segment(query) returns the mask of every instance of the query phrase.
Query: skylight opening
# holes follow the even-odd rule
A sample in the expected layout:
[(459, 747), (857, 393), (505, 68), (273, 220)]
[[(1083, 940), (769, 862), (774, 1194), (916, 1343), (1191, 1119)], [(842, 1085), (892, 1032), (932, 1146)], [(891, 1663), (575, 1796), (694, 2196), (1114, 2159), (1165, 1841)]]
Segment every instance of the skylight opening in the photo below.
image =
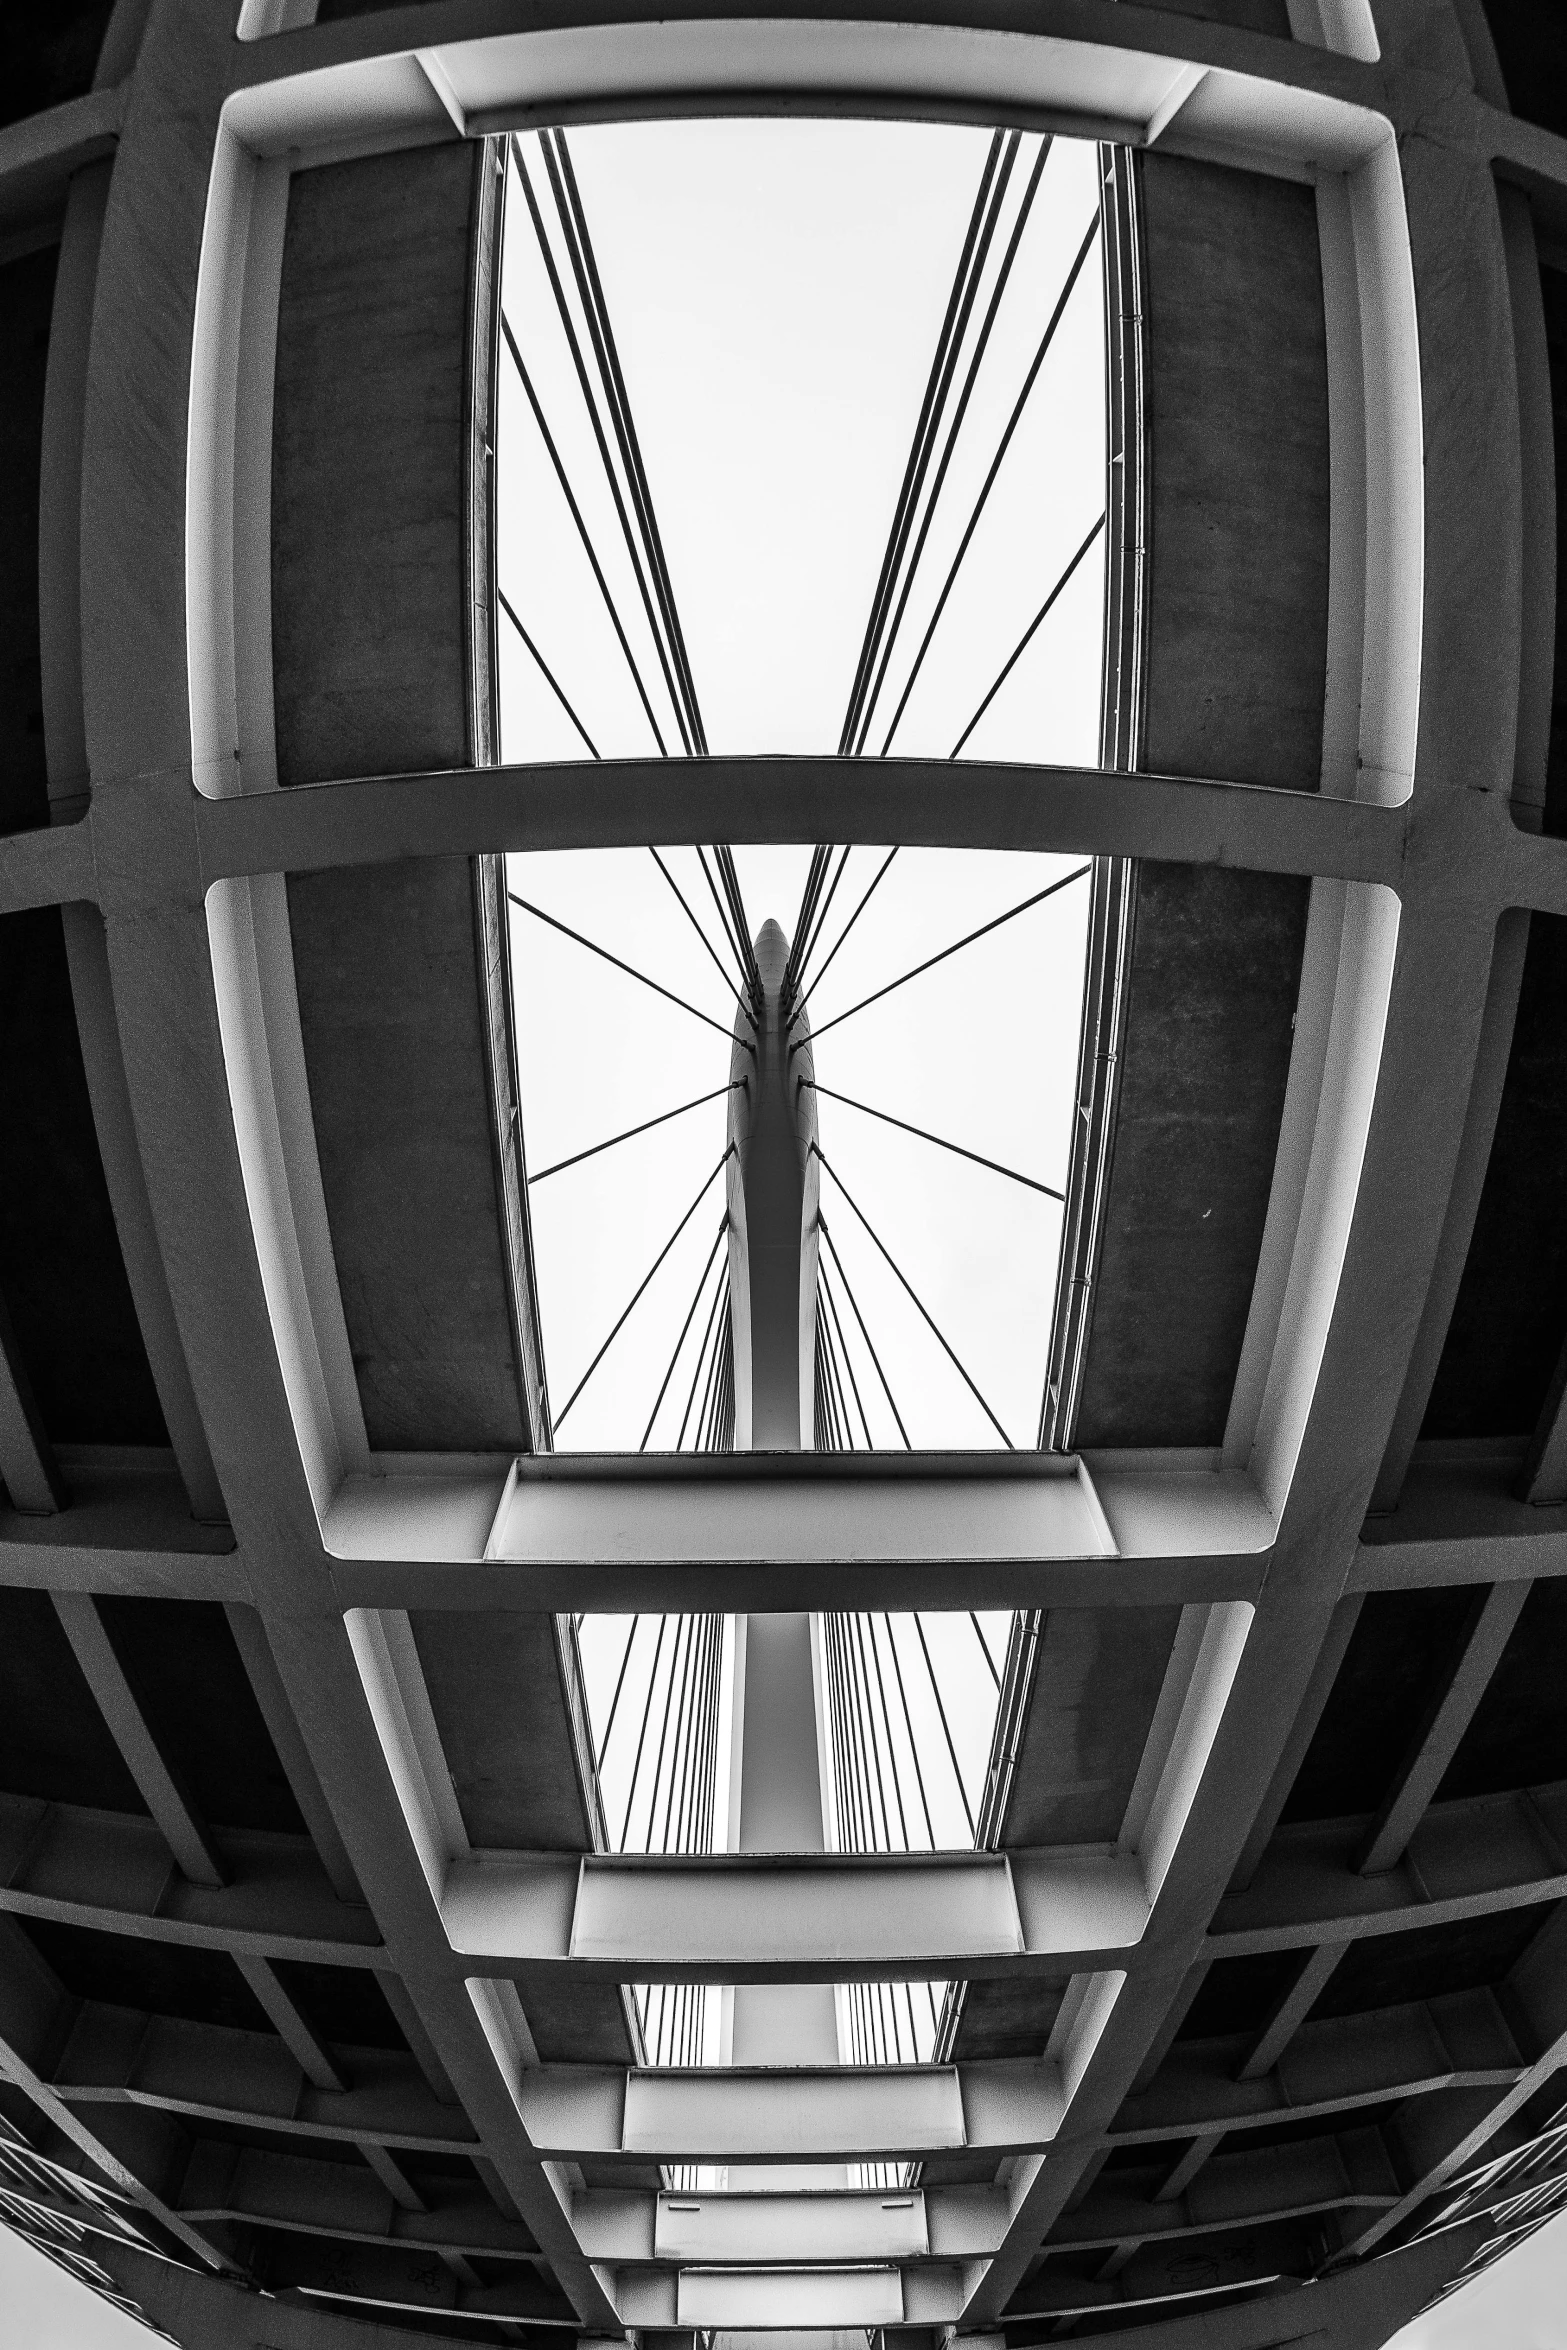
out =
[[(1080, 861), (1027, 854), (860, 848), (834, 856), (822, 895), (839, 883), (802, 978), (813, 1065), (821, 1235), (818, 1256), (822, 1346), (817, 1449), (1026, 1449), (1038, 1443), (1070, 1150), (1089, 876)], [(519, 1084), (540, 1319), (556, 1450), (727, 1451), (727, 1173), (736, 997), (714, 956), (729, 956), (697, 850), (559, 852), (508, 859)], [(736, 849), (732, 855), (746, 910), (761, 907), (793, 928), (812, 865), (810, 848)]]
[(862, 752), (1092, 763), (1097, 755), (1104, 576), (1105, 406), (1098, 149), (1045, 135), (915, 123), (743, 119), (623, 124), (515, 136), (507, 144), (498, 425), (501, 689), (506, 757), (556, 760), (680, 752)]
[[(743, 119), (632, 123), (526, 134), (506, 141), (496, 459), (500, 757), (512, 763), (774, 753), (1095, 765), (1100, 753), (1106, 578), (1106, 337), (1098, 149), (1041, 134), (915, 123)], [(799, 1444), (815, 1451), (1026, 1450), (1040, 1443), (1075, 1109), (1091, 867), (1056, 856), (810, 842), (529, 854), (506, 860), (518, 1077), (539, 1327), (555, 1450), (719, 1453), (778, 1440), (755, 1434), (737, 1198), (766, 986), (802, 1151), (815, 1332), (800, 1337)], [(1020, 1620), (1000, 1614), (816, 1618), (824, 1833), (842, 1851), (970, 1849), (999, 1833), (997, 1724), (1019, 1651)], [(626, 1851), (727, 1849), (734, 1618), (583, 1618), (575, 1624), (603, 1843)], [(930, 2062), (951, 2041), (962, 1985), (840, 1985), (835, 2002), (842, 2063)], [(647, 2063), (721, 2062), (724, 2000), (710, 1991), (631, 1987)]]

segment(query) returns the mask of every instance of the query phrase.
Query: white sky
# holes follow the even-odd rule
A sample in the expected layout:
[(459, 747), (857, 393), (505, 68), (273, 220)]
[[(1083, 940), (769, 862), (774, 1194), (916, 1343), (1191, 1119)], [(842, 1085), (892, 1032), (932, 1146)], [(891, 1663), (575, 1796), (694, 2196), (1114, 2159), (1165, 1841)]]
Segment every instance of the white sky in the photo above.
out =
[[(797, 751), (833, 749), (949, 288), (989, 141), (980, 130), (912, 125), (749, 121), (615, 126), (573, 133), (571, 143), (712, 748)], [(1059, 1186), (1065, 1177), (1079, 1025), (1086, 883), (1079, 884), (828, 1036), (816, 1056), (822, 1083)], [(822, 1144), (1017, 1445), (1036, 1437), (1060, 1232), (1056, 1204), (831, 1102), (821, 1104)], [(1090, 255), (1014, 439), (894, 747), (948, 751), (1099, 510), (1103, 499), (1103, 320), (1097, 255)], [(534, 1170), (726, 1082), (726, 1040), (520, 912), (512, 918), (525, 1141)], [(725, 1145), (723, 1100), (533, 1188), (532, 1207), (552, 1401), (557, 1413)], [(601, 753), (652, 753), (654, 741), (514, 370), (501, 373), (500, 579)], [(878, 737), (1096, 200), (1094, 150), (1058, 141), (1049, 156), (941, 499), (881, 706)], [(1060, 859), (903, 850), (810, 1006), (814, 1027), (1072, 867)], [(604, 477), (522, 195), (513, 175), (504, 266), (508, 314), (666, 735), (677, 739)], [(734, 1003), (645, 851), (513, 858), (512, 886), (730, 1028)], [(1096, 545), (971, 740), (973, 754), (1076, 762), (1096, 755), (1103, 567)], [(994, 1432), (829, 1179), (827, 1217), (914, 1443), (993, 1444)], [(562, 1448), (637, 1445), (723, 1207), (717, 1182), (565, 1424)], [(508, 758), (585, 755), (526, 650), (508, 627), (502, 632), (503, 744)], [(792, 932), (810, 850), (736, 850), (752, 933), (771, 915)], [(971, 347), (1040, 142), (1023, 140), (965, 348)], [(856, 849), (825, 930), (819, 963), (880, 862)], [(651, 1442), (672, 1444), (691, 1383), (704, 1308)], [(899, 1440), (864, 1350), (855, 1367), (878, 1443)], [(693, 851), (667, 857), (698, 917), (717, 925)], [(523, 151), (542, 212), (554, 216), (537, 140)]]
[[(976, 129), (896, 123), (701, 121), (574, 130), (570, 142), (712, 749), (811, 752), (835, 747), (908, 451), (990, 135)], [(941, 756), (955, 740), (1104, 503), (1103, 299), (1097, 255), (1090, 256), (1027, 406), (894, 748)], [(603, 756), (652, 752), (656, 747), (513, 368), (500, 375), (501, 581)], [(898, 690), (1098, 194), (1094, 148), (1057, 140), (1045, 168), (936, 515), (888, 684)], [(624, 544), (516, 175), (508, 199), (505, 305), (666, 736), (675, 739)], [(968, 747), (974, 756), (1072, 761), (1095, 755), (1104, 578), (1097, 551), (1080, 570)], [(508, 757), (577, 757), (583, 746), (510, 631), (503, 638), (503, 713)], [(1040, 142), (1024, 138), (968, 335), (972, 347)], [(523, 150), (541, 213), (554, 218), (537, 141)]]

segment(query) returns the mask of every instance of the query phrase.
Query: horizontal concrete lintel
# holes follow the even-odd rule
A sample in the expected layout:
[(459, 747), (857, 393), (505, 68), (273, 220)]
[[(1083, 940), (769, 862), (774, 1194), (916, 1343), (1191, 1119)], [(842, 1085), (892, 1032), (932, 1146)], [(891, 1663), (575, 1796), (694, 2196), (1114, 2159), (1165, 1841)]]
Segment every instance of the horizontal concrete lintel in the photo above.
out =
[[(242, 1561), (232, 1548), (223, 1551), (123, 1548), (74, 1541), (13, 1539), (13, 1513), (0, 1513), (0, 1588), (41, 1589), (106, 1596), (190, 1599), (253, 1604), (254, 1593)], [(29, 1526), (64, 1526), (69, 1517), (20, 1521)]]
[(1156, 1606), (1257, 1598), (1270, 1556), (1273, 1520), (1249, 1480), (1154, 1457), (1112, 1456), (1103, 1468), (1055, 1455), (891, 1454), (850, 1458), (733, 1456), (720, 1473), (701, 1457), (590, 1456), (519, 1460), (508, 1480), (490, 1463), (463, 1475), (380, 1473), (346, 1478), (325, 1516), (324, 1538), (343, 1606), (578, 1612), (823, 1607)]
[(558, 1964), (613, 1980), (743, 1982), (975, 1977), (996, 1974), (1081, 1971), (1137, 1945), (1147, 1923), (1148, 1907), (1140, 1869), (1131, 1858), (1067, 1849), (1016, 1854), (614, 1856), (564, 1857), (484, 1853), (450, 1866), (442, 1898), (443, 1919), (454, 1952), (493, 1975)]
[(245, 1955), (385, 1970), (391, 1963), (369, 1909), (339, 1900), (306, 1838), (249, 1830), (224, 1830), (219, 1841), (229, 1881), (218, 1889), (191, 1883), (172, 1869), (167, 1845), (152, 1819), (140, 1815), (104, 1812), (15, 1796), (0, 1796), (0, 1911), (141, 1939)]
[[(1381, 71), (1336, 49), (1260, 35), (1240, 25), (1139, 11), (1106, 27), (1102, 0), (1032, 0), (1027, 26), (1045, 52), (1065, 44), (1094, 46), (1115, 58), (1188, 61), (1254, 74), (1266, 70), (1283, 91), (1319, 92), (1368, 110), (1390, 100)], [(259, 90), (307, 71), (349, 68), (405, 51), (409, 35), (394, 13), (359, 12), (265, 36), (245, 35), (234, 65), (234, 86)], [(496, 76), (526, 48), (516, 39), (516, 10), (507, 0), (429, 0), (420, 18), (421, 47), (448, 57), (459, 45), (467, 50), (472, 71)], [(1005, 0), (966, 0), (933, 18), (929, 8), (887, 5), (883, 17), (863, 9), (853, 23), (829, 28), (861, 35), (845, 64), (863, 69), (876, 38), (934, 23), (942, 33), (1015, 39), (1019, 21)], [(550, 0), (530, 13), (530, 24), (549, 40), (600, 29), (584, 25), (583, 11), (565, 0)], [(720, 5), (709, 23), (696, 11), (673, 23), (732, 33), (747, 24)], [(757, 29), (765, 38), (779, 20), (763, 19)], [(823, 59), (813, 66), (819, 82)]]
[[(117, 782), (96, 790), (81, 821), (0, 838), (0, 914), (86, 899), (111, 916), (191, 903), (220, 879), (512, 850), (658, 845), (723, 837), (742, 843), (817, 839), (1079, 855), (1133, 856), (1400, 885), (1406, 845), (1405, 810), (1250, 785), (1064, 768), (965, 763), (963, 794), (952, 795), (947, 761), (758, 757), (505, 767), (362, 779), (210, 799), (177, 773)], [(1519, 834), (1520, 848), (1502, 864), (1507, 902), (1567, 903), (1567, 861), (1537, 854), (1556, 845)]]
[(487, 1555), (523, 1566), (617, 1564), (636, 1556), (728, 1568), (765, 1565), (837, 1567), (844, 1563), (970, 1565), (1055, 1558), (1096, 1560), (1114, 1555), (1114, 1546), (1081, 1463), (1033, 1454), (1030, 1473), (978, 1474), (974, 1465), (933, 1458), (927, 1474), (784, 1472), (769, 1462), (764, 1473), (741, 1478), (603, 1475), (582, 1478), (538, 1477), (522, 1462), (495, 1519)]
[(917, 2158), (965, 2147), (1002, 2154), (1042, 2149), (1054, 2140), (1064, 2111), (1060, 2076), (1054, 2064), (1018, 2062), (856, 2069), (625, 2071), (555, 2064), (526, 2070), (516, 2091), (524, 2124), (541, 2157), (571, 2160), (622, 2156), (676, 2162), (711, 2161), (732, 2164)]
[(1417, 1456), (1404, 1481), (1396, 1509), (1367, 1519), (1345, 1589), (1355, 1592), (1459, 1583), (1476, 1585), (1567, 1574), (1567, 1506), (1536, 1505), (1520, 1497), (1522, 1455), (1477, 1449), (1434, 1459)]
[(242, 2131), (257, 2129), (294, 2139), (302, 2156), (323, 2145), (381, 2145), (391, 2152), (472, 2157), (484, 2152), (478, 2137), (458, 2131), (425, 2130), (373, 2113), (362, 2118), (354, 2103), (338, 2097), (333, 2119), (314, 2112), (305, 2115), (283, 2108), (251, 2107), (217, 2096), (191, 2096), (155, 2084), (149, 2087), (75, 2082), (56, 2086), (61, 2100), (72, 2107), (131, 2106)]
[(118, 782), (96, 791), (82, 820), (0, 839), (0, 913), (81, 899), (98, 903), (109, 917), (191, 904), (217, 881), (265, 873), (341, 869), (412, 858), (575, 847), (657, 845), (722, 837), (741, 843), (815, 839), (1140, 858), (1350, 880), (1401, 889), (1415, 851), (1421, 871), (1436, 856), (1463, 872), (1480, 923), (1512, 905), (1567, 911), (1567, 844), (1521, 832), (1488, 793), (1468, 793), (1414, 835), (1407, 803), (1384, 806), (1246, 784), (1071, 768), (965, 763), (963, 794), (952, 795), (948, 761), (759, 756), (461, 769), (209, 798), (176, 773)]
[[(1031, 0), (1028, 27), (1050, 45), (1067, 42), (1109, 47), (1113, 54), (1202, 62), (1256, 71), (1264, 58), (1284, 86), (1333, 93), (1370, 105), (1381, 93), (1381, 76), (1339, 51), (1283, 41), (1216, 21), (1134, 15), (1106, 43), (1102, 0)], [(357, 12), (316, 24), (260, 35), (244, 33), (233, 71), (235, 87), (261, 89), (307, 70), (349, 67), (406, 50), (409, 35), (393, 13)], [(474, 46), (482, 70), (484, 46), (515, 46), (516, 10), (507, 0), (428, 0), (420, 21), (421, 46), (448, 52), (458, 44)], [(962, 6), (945, 8), (934, 22), (970, 35), (993, 33), (1015, 36), (1018, 20), (1004, 0), (963, 0)], [(585, 29), (583, 9), (567, 0), (547, 0), (529, 18), (546, 37)], [(882, 19), (864, 10), (854, 23), (873, 34), (932, 21), (928, 8), (888, 5)], [(714, 27), (736, 21), (721, 5), (713, 10)], [(699, 10), (674, 21), (704, 25)]]
[(714, 2266), (832, 2265), (980, 2257), (995, 2249), (1006, 2229), (1007, 2198), (998, 2188), (878, 2189), (749, 2190), (742, 2184), (717, 2193), (595, 2189), (574, 2196), (571, 2218), (578, 2242), (587, 2258), (615, 2265)]
[[(895, 2267), (825, 2270), (768, 2268), (749, 2270), (683, 2270), (676, 2278), (675, 2324), (703, 2328), (869, 2328), (903, 2322), (905, 2312), (902, 2279)], [(618, 2299), (630, 2322), (639, 2322), (640, 2279), (626, 2279)]]
[(66, 1492), (65, 1506), (51, 1515), (27, 1515), (0, 1505), (0, 1586), (114, 1594), (251, 1601), (249, 1577), (228, 1526), (199, 1524), (192, 1518), (190, 1499), (172, 1457), (152, 1449), (61, 1446), (54, 1453)]
[(113, 151), (119, 136), (127, 97), (124, 85), (94, 90), (39, 113), (26, 115), (0, 129), (0, 233), (11, 232), (62, 208), (72, 174)]
[(1438, 1927), (1515, 1908), (1527, 1908), (1567, 1898), (1567, 1874), (1557, 1873), (1498, 1889), (1426, 1903), (1405, 1900), (1390, 1903), (1385, 1909), (1329, 1911), (1272, 1926), (1216, 1932), (1208, 1936), (1203, 1954), (1211, 1961), (1281, 1951), (1306, 1951), (1331, 1943)]
[(656, 2198), (653, 2253), (656, 2261), (703, 2266), (755, 2266), (893, 2261), (928, 2257), (930, 2248), (924, 2197), (918, 2190), (661, 2194)]
[(1156, 1608), (1257, 1600), (1266, 1572), (1267, 1556), (1204, 1555), (1129, 1559), (902, 1563), (895, 1561), (823, 1562), (815, 1566), (610, 1563), (539, 1568), (492, 1561), (431, 1563), (388, 1558), (332, 1562), (332, 1580), (342, 1609), (519, 1613), (765, 1613), (816, 1610), (950, 1612), (1047, 1608)]
[(1247, 1889), (1221, 1902), (1206, 1947), (1211, 1958), (1308, 1947), (1441, 1925), (1483, 1914), (1559, 1900), (1567, 1895), (1567, 1876), (1558, 1865), (1567, 1832), (1567, 1798), (1554, 1786), (1503, 1798), (1476, 1798), (1432, 1806), (1419, 1823), (1400, 1866), (1366, 1877), (1356, 1867), (1365, 1827), (1356, 1821), (1302, 1825), (1277, 1838)]
[(962, 794), (953, 794), (947, 760), (756, 756), (510, 766), (347, 781), (195, 802), (195, 823), (206, 882), (263, 872), (316, 870), (434, 855), (679, 843), (721, 837), (740, 843), (835, 840), (1084, 855), (1130, 855), (1399, 885), (1406, 837), (1404, 810), (1244, 784), (1056, 767), (964, 762)]
[(1198, 2240), (1234, 2228), (1280, 2226), (1290, 2221), (1335, 2211), (1381, 2212), (1391, 2208), (1397, 2198), (1390, 2194), (1357, 2193), (1347, 2187), (1256, 2209), (1239, 2209), (1233, 2214), (1199, 2218), (1186, 2212), (1179, 2201), (1133, 2215), (1109, 2214), (1101, 2225), (1091, 2210), (1058, 2222), (1051, 2236), (1051, 2249), (1066, 2253), (1109, 2252), (1130, 2239), (1135, 2229), (1139, 2241), (1156, 2245)]
[[(1355, 2127), (1360, 2110), (1457, 2089), (1504, 2090), (1521, 2077), (1522, 2065), (1446, 2068), (1414, 2078), (1390, 2068), (1384, 2076), (1348, 2086), (1342, 2092), (1297, 2098), (1282, 2094), (1277, 2084), (1279, 2073), (1288, 2074), (1287, 2066), (1263, 2078), (1256, 2095), (1248, 2098), (1228, 2082), (1204, 2098), (1165, 2096), (1159, 2103), (1159, 2118), (1108, 2134), (1113, 2146), (1147, 2145), (1160, 2148), (1177, 2139), (1194, 2139), (1211, 2133), (1236, 2134), (1236, 2149), (1243, 2149), (1248, 2130), (1343, 2116), (1346, 2127)], [(1144, 2096), (1133, 2109), (1140, 2115), (1156, 2101)]]
[(94, 898), (97, 894), (91, 825), (86, 820), (75, 824), (41, 828), (0, 836), (0, 915)]

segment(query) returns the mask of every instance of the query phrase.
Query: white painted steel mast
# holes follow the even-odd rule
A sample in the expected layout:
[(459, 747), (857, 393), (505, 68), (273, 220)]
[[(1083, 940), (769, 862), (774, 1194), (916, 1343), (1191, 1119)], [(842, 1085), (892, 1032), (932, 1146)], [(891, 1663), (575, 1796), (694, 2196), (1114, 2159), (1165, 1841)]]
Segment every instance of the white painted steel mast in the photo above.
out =
[[(737, 1014), (730, 1094), (728, 1192), (736, 1451), (796, 1451), (813, 1448), (819, 1173), (815, 1153), (816, 1103), (808, 1022), (801, 1013), (792, 1024), (783, 991), (789, 946), (777, 922), (767, 921), (754, 943), (763, 988), (753, 1027), (744, 1010)], [(826, 1847), (813, 1618), (804, 1612), (737, 1617), (733, 1743), (738, 1769), (729, 1840), (741, 1853), (818, 1852)], [(833, 2065), (840, 2060), (833, 1988), (818, 1985), (742, 1986), (733, 1993), (730, 2052), (734, 2065)], [(746, 2185), (842, 2184), (842, 2172), (813, 2167), (746, 2172)]]

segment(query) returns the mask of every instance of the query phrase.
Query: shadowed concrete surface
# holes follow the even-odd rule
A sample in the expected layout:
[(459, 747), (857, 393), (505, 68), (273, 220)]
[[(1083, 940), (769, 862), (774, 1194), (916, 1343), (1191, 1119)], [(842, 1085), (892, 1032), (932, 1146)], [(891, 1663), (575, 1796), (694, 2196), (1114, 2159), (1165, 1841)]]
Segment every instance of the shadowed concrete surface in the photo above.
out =
[(127, 1281), (84, 1073), (60, 917), (54, 908), (0, 917), (0, 1123), (6, 1142), (0, 1161), (0, 1289), (19, 1339), (45, 1429), (54, 1442), (156, 1446), (167, 1442), (164, 1421)]
[(0, 124), (15, 121), (88, 92), (113, 9), (113, 0), (51, 0), (46, 8), (17, 7), (8, 10), (0, 37)]
[[(1311, 191), (1288, 183), (1155, 154), (1142, 162), (1148, 269), (1147, 380), (1151, 539), (1144, 765), (1158, 773), (1234, 775), (1282, 788), (1314, 791), (1319, 786), (1326, 665), (1329, 477), (1327, 375), (1317, 223)], [(1288, 1070), (1309, 886), (1287, 878), (1145, 864), (1139, 875), (1120, 1093), (1093, 1326), (1075, 1435), (1084, 1445), (1217, 1444), (1223, 1436), (1265, 1219)]]
[[(460, 766), (466, 757), (463, 476), (467, 307), (476, 158), (456, 147), (328, 167), (293, 179), (284, 252), (274, 418), (272, 600), (279, 781), (296, 785), (344, 774)], [(377, 1450), (501, 1449), (527, 1442), (512, 1335), (485, 1075), (483, 985), (468, 864), (440, 861), (289, 879), (299, 1009), (327, 1210), (369, 1443)]]
[(0, 831), (16, 831), (48, 820), (38, 616), (38, 527), (44, 392), (57, 249), (52, 244), (0, 266), (0, 549), (0, 627), (8, 653), (0, 670)]
[(294, 785), (351, 773), (391, 773), (460, 764), (465, 756), (462, 458), (469, 237), (476, 163), (466, 148), (449, 148), (338, 165), (296, 175), (291, 184), (279, 313), (273, 437), (272, 607), (279, 780)]
[(466, 861), (386, 866), (368, 874), (293, 876), (288, 889), (301, 1017), (326, 1202), (367, 1434), (375, 1450), (501, 1450), (526, 1441), (513, 1352), (487, 1104), (471, 873)]

